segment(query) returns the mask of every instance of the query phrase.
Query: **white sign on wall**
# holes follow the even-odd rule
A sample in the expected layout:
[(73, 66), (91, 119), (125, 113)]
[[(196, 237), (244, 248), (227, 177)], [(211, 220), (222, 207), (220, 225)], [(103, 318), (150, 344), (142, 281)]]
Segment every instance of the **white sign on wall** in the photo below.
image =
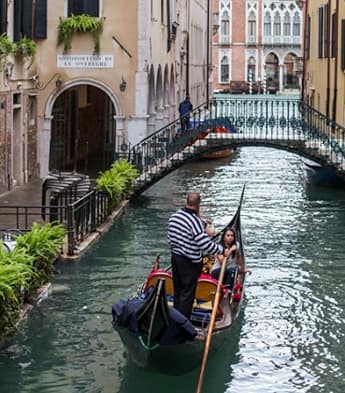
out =
[(60, 68), (113, 68), (113, 55), (57, 55), (57, 67)]

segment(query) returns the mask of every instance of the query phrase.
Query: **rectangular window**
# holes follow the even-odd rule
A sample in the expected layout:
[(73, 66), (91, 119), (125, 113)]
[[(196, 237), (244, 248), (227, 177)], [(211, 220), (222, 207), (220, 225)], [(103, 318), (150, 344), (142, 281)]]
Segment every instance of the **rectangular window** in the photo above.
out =
[(35, 2), (24, 0), (14, 0), (14, 14), (13, 35), (15, 43), (24, 37), (32, 39), (40, 39), (47, 38), (47, 0), (36, 0)]
[(220, 81), (221, 83), (225, 83), (229, 82), (229, 64), (221, 64), (221, 70)]
[(248, 32), (249, 36), (256, 36), (256, 21), (254, 20), (249, 20), (248, 23)]
[(8, 32), (7, 31), (7, 0), (0, 0), (0, 34)]
[(283, 35), (286, 36), (290, 36), (291, 34), (291, 26), (290, 22), (284, 22), (283, 27)]
[(274, 23), (273, 27), (274, 33), (272, 33), (276, 36), (280, 36), (281, 34), (281, 24), (277, 22), (278, 23)]
[(271, 24), (269, 23), (264, 23), (264, 35), (267, 36), (271, 36)]
[(85, 14), (94, 17), (99, 17), (99, 0), (69, 0), (68, 3), (68, 16)]

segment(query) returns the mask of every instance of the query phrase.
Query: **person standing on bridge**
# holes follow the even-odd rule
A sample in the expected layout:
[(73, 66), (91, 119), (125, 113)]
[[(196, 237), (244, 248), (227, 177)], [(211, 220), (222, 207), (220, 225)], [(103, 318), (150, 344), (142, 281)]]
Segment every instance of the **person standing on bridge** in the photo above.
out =
[(205, 231), (205, 223), (199, 216), (201, 200), (199, 193), (193, 192), (189, 192), (187, 196), (186, 204), (183, 208), (171, 215), (168, 227), (168, 239), (171, 251), (171, 262), (173, 275), (174, 295), (174, 307), (189, 319), (191, 314), (199, 275), (201, 274), (202, 268), (202, 259), (203, 255), (212, 254), (224, 254), (227, 258), (230, 254), (230, 250), (226, 248), (222, 245), (212, 241)]
[(179, 106), (179, 110), (181, 127), (182, 131), (187, 131), (190, 127), (190, 115), (193, 110), (193, 106), (190, 100), (190, 98), (189, 94), (187, 94), (185, 100), (180, 103)]

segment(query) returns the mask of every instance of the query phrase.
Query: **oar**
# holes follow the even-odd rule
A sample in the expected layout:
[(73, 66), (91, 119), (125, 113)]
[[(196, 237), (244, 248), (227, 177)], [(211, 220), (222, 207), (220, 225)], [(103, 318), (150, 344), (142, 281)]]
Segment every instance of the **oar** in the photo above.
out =
[(201, 393), (206, 365), (208, 357), (210, 345), (211, 343), (213, 330), (214, 328), (216, 316), (219, 304), (223, 279), (226, 267), (226, 257), (221, 266), (220, 274), (218, 280), (217, 289), (213, 307), (206, 340), (202, 363), (196, 393)]

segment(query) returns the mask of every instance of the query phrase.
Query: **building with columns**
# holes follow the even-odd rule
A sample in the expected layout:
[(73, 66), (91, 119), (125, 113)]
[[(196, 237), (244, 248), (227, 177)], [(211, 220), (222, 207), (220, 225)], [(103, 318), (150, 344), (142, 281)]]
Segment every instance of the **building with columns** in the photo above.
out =
[[(177, 106), (188, 91), (195, 107), (205, 102), (208, 89), (210, 54), (210, 39), (207, 29), (211, 12), (209, 0), (90, 0), (86, 1), (74, 0), (51, 1), (43, 0), (0, 0), (0, 34), (18, 49), (5, 51), (0, 41), (0, 193), (38, 177), (44, 178), (51, 170), (73, 170), (96, 173), (107, 168), (119, 155), (125, 155), (130, 147), (154, 131), (178, 117)], [(28, 41), (37, 44), (35, 56), (28, 56), (18, 51), (19, 45), (28, 45)], [(80, 27), (75, 29), (76, 21)]]
[(213, 90), (234, 93), (272, 93), (288, 91), (299, 89), (301, 84), (301, 54), (303, 21), (301, 7), (293, 0), (283, 0), (279, 1), (267, 0), (214, 0), (213, 13), (218, 19), (219, 29), (213, 37), (213, 62), (214, 66), (213, 83)]

